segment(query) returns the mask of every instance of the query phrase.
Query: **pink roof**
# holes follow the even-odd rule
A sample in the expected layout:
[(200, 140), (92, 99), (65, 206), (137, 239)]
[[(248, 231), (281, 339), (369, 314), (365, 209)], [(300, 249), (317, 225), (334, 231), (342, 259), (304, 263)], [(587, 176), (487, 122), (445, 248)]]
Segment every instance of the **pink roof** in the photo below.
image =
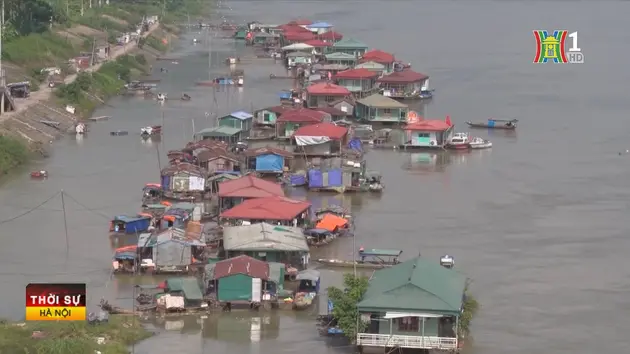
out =
[(378, 82), (387, 83), (410, 83), (422, 81), (427, 79), (428, 77), (427, 75), (413, 71), (408, 69), (400, 72), (395, 72), (388, 75), (382, 77), (377, 80)]
[(284, 196), (285, 194), (281, 186), (278, 184), (255, 177), (251, 175), (247, 175), (237, 179), (223, 182), (219, 184), (219, 197), (226, 197), (249, 198), (260, 198), (272, 196)]
[(263, 198), (249, 199), (232, 208), (221, 213), (221, 218), (240, 219), (267, 220), (292, 220), (308, 209), (312, 204), (307, 201), (300, 201), (291, 199), (284, 197), (275, 196)]
[(320, 83), (309, 86), (306, 89), (307, 93), (313, 95), (319, 95), (340, 96), (344, 96), (352, 94), (349, 90), (344, 87), (326, 82), (324, 83)]
[(294, 136), (324, 136), (328, 137), (333, 140), (340, 140), (348, 133), (348, 129), (344, 127), (337, 126), (331, 123), (319, 123), (321, 124), (310, 125), (304, 126), (295, 131)]
[(315, 38), (315, 34), (308, 32), (288, 32), (283, 34), (284, 38), (289, 41), (300, 42), (302, 42), (310, 40)]
[(296, 109), (284, 112), (277, 120), (279, 122), (307, 123), (322, 123), (326, 115), (325, 113), (308, 109), (302, 108)]
[(356, 79), (373, 78), (379, 76), (379, 73), (363, 68), (357, 69), (352, 69), (339, 72), (333, 77), (336, 79)]
[(444, 121), (440, 120), (423, 120), (416, 123), (406, 125), (404, 130), (413, 131), (426, 131), (439, 132), (448, 130), (451, 126)]
[(223, 260), (215, 263), (214, 274), (214, 278), (217, 279), (237, 274), (244, 274), (254, 278), (258, 278), (268, 280), (269, 278), (269, 264), (245, 255), (239, 256)]
[(312, 39), (314, 40), (310, 40), (303, 43), (306, 44), (310, 45), (314, 47), (325, 47), (332, 46), (332, 43), (321, 41), (323, 40), (316, 39)]
[(395, 59), (394, 55), (380, 50), (371, 50), (365, 53), (364, 53), (361, 59), (363, 61), (371, 61), (383, 64), (392, 63), (396, 60)]
[(322, 40), (341, 40), (343, 37), (344, 36), (340, 33), (332, 31), (329, 31), (322, 34), (318, 35), (318, 38)]

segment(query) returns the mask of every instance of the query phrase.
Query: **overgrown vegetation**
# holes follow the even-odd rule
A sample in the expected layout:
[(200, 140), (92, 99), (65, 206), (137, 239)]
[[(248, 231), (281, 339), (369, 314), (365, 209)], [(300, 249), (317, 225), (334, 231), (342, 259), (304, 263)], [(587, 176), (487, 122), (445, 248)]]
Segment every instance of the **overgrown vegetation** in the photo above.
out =
[(27, 146), (20, 140), (7, 136), (0, 135), (0, 175), (6, 174), (9, 170), (26, 162), (30, 156)]
[(150, 35), (140, 40), (138, 44), (140, 48), (141, 48), (146, 45), (157, 50), (161, 52), (165, 52), (169, 49), (168, 48), (167, 44), (165, 44), (158, 38), (153, 35)]
[[(19, 324), (4, 322), (0, 323), (0, 353), (28, 354), (32, 353), (43, 354), (82, 354), (100, 352), (104, 354), (129, 354), (128, 346), (151, 336), (140, 324), (131, 317), (125, 316), (110, 316), (109, 323), (98, 325), (90, 325), (85, 321), (63, 322), (28, 322), (24, 324)], [(96, 338), (105, 337), (105, 344), (98, 344)]]
[(468, 288), (466, 288), (465, 293), (462, 313), (459, 320), (458, 335), (461, 338), (465, 338), (469, 335), (470, 331), (470, 326), (475, 315), (479, 308), (479, 304), (475, 298), (469, 293)]
[(56, 34), (49, 32), (39, 34), (35, 33), (24, 36), (14, 38), (10, 41), (3, 43), (2, 58), (5, 60), (16, 63), (25, 68), (30, 69), (54, 66), (62, 61), (66, 61), (78, 53), (82, 48), (74, 45), (68, 40)]
[(364, 276), (357, 276), (347, 272), (344, 276), (344, 289), (340, 289), (336, 287), (332, 287), (328, 288), (328, 293), (329, 299), (334, 303), (333, 312), (333, 317), (337, 320), (337, 324), (347, 338), (354, 342), (357, 333), (365, 329), (366, 324), (360, 321), (360, 316), (356, 306), (366, 291), (368, 286), (369, 279)]

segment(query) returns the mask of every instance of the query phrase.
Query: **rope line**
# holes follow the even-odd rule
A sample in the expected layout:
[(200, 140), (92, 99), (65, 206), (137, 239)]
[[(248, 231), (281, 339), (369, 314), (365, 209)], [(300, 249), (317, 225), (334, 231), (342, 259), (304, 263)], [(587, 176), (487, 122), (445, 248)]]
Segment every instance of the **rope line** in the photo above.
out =
[(0, 225), (19, 219), (37, 210), (59, 195), (62, 192), (56, 192), (54, 195), (48, 198), (41, 203), (34, 207), (29, 209), (26, 211), (20, 214), (8, 219), (1, 221), (0, 220)]

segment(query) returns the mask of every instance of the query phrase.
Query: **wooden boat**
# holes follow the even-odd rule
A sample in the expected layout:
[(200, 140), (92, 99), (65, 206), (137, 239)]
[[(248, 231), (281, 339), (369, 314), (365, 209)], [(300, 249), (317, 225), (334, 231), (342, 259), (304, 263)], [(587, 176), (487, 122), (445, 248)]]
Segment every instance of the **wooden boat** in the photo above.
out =
[(325, 266), (347, 268), (376, 269), (390, 267), (400, 262), (398, 260), (403, 251), (402, 250), (388, 249), (368, 249), (360, 248), (358, 252), (359, 260), (353, 261), (333, 259), (318, 259), (317, 262)]
[(191, 97), (187, 94), (183, 94), (183, 96), (181, 98), (182, 101), (190, 101), (191, 99)]
[(34, 171), (30, 173), (30, 176), (33, 178), (47, 178), (48, 176), (48, 172), (44, 170), (39, 170), (41, 171)]
[(492, 142), (488, 141), (490, 140), (483, 139), (479, 137), (474, 137), (470, 142), (470, 147), (473, 149), (487, 149), (492, 147)]
[(471, 121), (465, 122), (472, 128), (496, 129), (509, 130), (516, 130), (518, 119), (506, 120), (490, 119), (486, 122), (469, 122)]
[(141, 135), (144, 137), (157, 136), (161, 135), (162, 127), (161, 125), (155, 125), (157, 126), (152, 126), (141, 128)]
[(114, 131), (110, 132), (110, 135), (115, 136), (125, 136), (129, 134), (127, 133), (129, 132), (125, 131), (117, 130), (119, 131)]

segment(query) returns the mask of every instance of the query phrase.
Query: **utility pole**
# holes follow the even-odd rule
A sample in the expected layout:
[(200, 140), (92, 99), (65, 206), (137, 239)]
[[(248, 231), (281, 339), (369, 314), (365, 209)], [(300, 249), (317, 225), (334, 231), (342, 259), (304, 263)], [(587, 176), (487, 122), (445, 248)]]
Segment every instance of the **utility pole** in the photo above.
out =
[(5, 19), (5, 2), (6, 1), (2, 0), (1, 8), (0, 27), (0, 87), (4, 88), (5, 86), (5, 77), (4, 70), (2, 66), (2, 37), (4, 29)]

